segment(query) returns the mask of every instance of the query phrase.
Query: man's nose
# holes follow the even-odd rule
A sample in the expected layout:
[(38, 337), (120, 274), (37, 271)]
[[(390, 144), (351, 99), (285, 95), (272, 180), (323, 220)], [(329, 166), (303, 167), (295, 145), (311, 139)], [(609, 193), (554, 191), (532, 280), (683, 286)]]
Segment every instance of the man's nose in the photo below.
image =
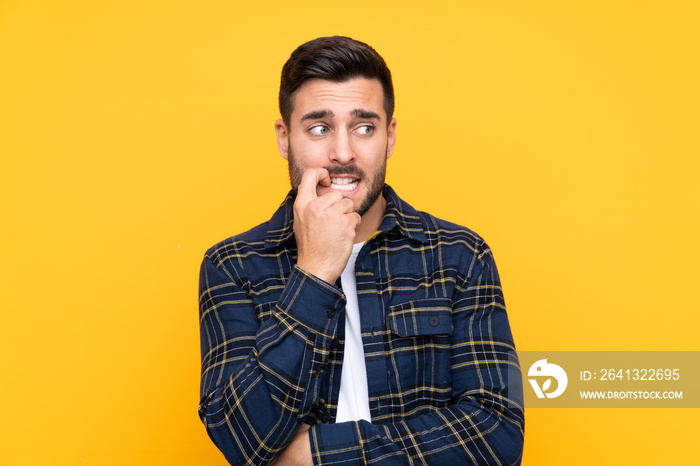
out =
[(330, 156), (331, 162), (342, 165), (353, 163), (355, 160), (355, 154), (351, 143), (351, 139), (347, 132), (341, 131), (337, 133), (333, 139)]

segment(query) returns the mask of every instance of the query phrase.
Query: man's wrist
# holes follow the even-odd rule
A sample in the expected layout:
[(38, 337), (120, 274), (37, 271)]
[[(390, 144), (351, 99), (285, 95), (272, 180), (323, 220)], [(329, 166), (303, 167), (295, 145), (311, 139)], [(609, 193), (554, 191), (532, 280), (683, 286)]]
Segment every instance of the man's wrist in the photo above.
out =
[(277, 309), (313, 332), (330, 339), (336, 327), (340, 312), (346, 304), (346, 299), (341, 289), (311, 274), (296, 264), (286, 281), (284, 289), (277, 303)]
[(316, 266), (312, 264), (305, 264), (302, 260), (297, 261), (297, 266), (306, 273), (315, 277), (331, 285), (334, 285), (340, 275), (335, 276), (331, 271), (324, 270), (320, 267)]

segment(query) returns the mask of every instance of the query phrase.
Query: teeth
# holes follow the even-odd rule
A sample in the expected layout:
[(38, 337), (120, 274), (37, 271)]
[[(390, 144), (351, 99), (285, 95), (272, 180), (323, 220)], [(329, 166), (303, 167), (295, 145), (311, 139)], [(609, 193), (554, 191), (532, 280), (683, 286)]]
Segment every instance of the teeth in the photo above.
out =
[(331, 187), (332, 189), (348, 191), (352, 190), (356, 188), (360, 180), (354, 180), (350, 178), (331, 178)]

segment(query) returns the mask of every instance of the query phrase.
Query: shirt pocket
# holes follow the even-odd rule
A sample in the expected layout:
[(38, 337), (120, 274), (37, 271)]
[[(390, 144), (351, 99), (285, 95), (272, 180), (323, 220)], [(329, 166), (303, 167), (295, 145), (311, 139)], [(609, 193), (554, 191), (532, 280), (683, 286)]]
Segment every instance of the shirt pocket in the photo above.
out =
[(449, 405), (451, 394), (451, 355), (452, 313), (450, 298), (430, 298), (410, 301), (389, 307), (388, 317), (390, 366), (397, 372), (393, 376), (401, 389), (401, 400), (405, 411), (410, 417)]
[(392, 333), (401, 337), (415, 337), (423, 335), (449, 335), (452, 333), (451, 302), (450, 298), (428, 298), (424, 299), (411, 301), (393, 306), (389, 307), (389, 327)]

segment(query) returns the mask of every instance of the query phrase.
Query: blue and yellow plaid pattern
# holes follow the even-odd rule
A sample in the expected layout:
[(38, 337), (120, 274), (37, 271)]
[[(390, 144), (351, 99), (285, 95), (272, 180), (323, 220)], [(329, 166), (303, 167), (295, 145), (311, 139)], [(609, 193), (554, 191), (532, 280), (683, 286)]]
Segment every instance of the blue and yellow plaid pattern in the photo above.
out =
[(372, 421), (335, 423), (344, 345), (344, 296), (339, 283), (329, 285), (296, 266), (296, 248), (293, 230), (293, 197), (290, 193), (270, 221), (209, 248), (202, 263), (199, 293), (202, 365), (200, 415), (212, 439), (231, 464), (269, 464), (281, 453), (303, 422), (313, 425), (309, 432), (315, 465), (369, 464), (378, 465), (411, 464), (520, 464), (523, 446), (524, 414), (519, 402), (521, 382), (508, 384), (507, 377), (520, 371), (508, 371), (515, 350), (496, 267), (490, 249), (476, 233), (411, 208), (386, 185), (387, 208), (378, 232), (365, 243), (356, 260), (356, 276)]

